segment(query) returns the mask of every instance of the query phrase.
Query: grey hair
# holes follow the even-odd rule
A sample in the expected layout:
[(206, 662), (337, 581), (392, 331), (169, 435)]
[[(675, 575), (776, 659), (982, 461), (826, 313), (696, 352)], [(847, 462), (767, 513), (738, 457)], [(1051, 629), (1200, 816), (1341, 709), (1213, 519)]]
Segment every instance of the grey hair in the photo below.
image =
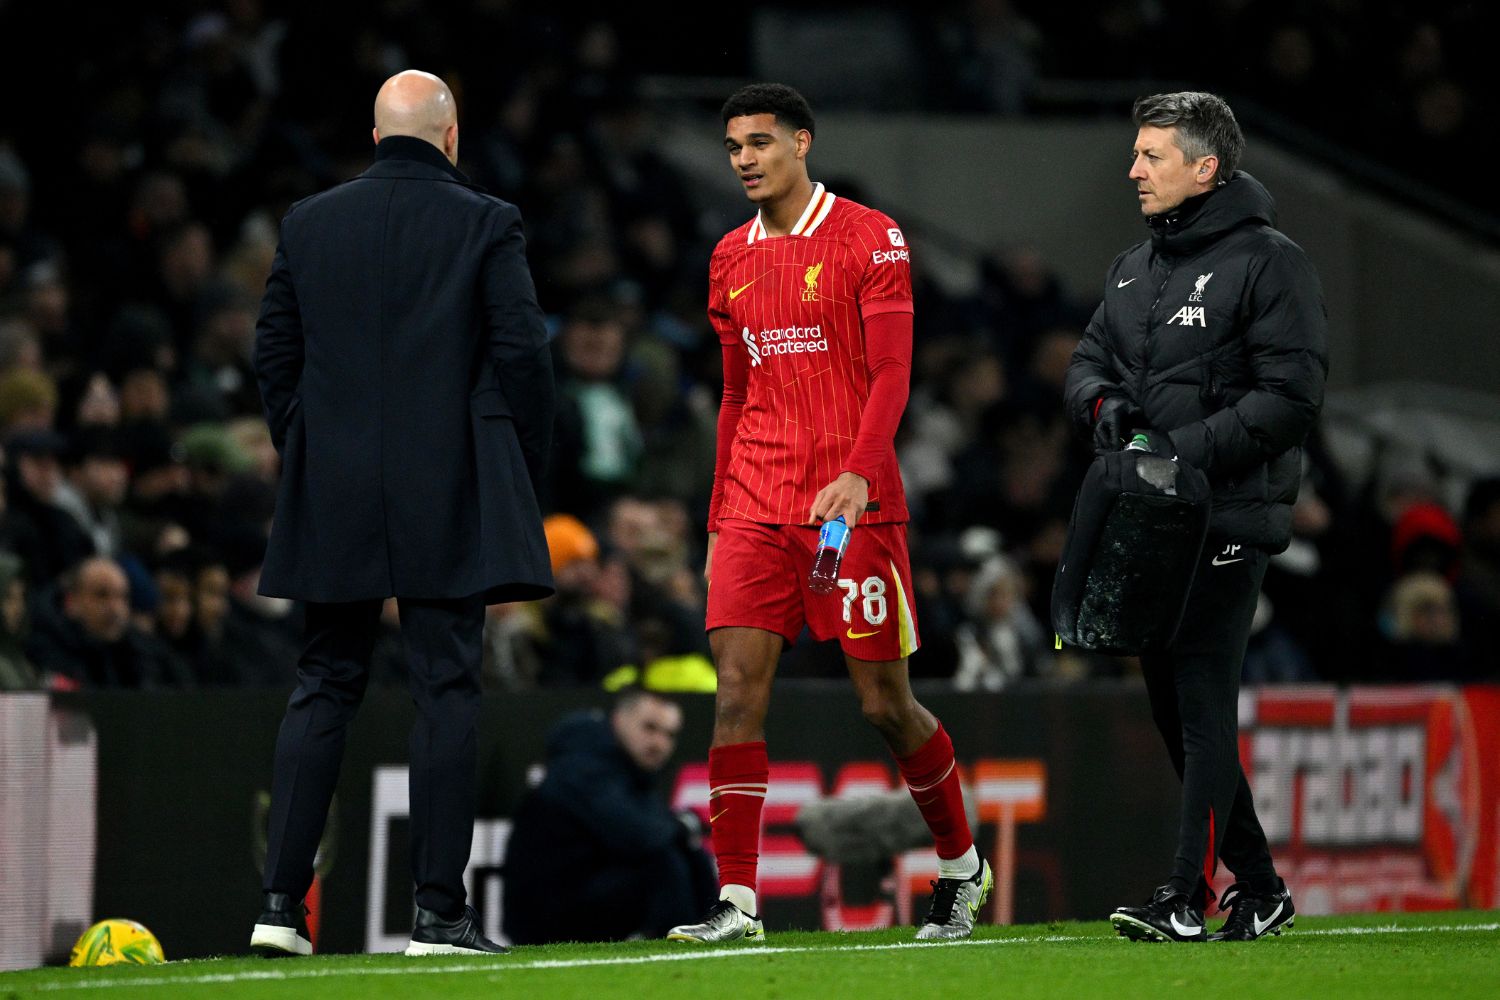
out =
[(1141, 97), (1134, 103), (1132, 115), (1136, 127), (1151, 126), (1176, 129), (1175, 142), (1187, 162), (1209, 155), (1218, 157), (1217, 182), (1223, 184), (1230, 179), (1245, 149), (1245, 139), (1232, 110), (1222, 98), (1208, 93), (1187, 91)]

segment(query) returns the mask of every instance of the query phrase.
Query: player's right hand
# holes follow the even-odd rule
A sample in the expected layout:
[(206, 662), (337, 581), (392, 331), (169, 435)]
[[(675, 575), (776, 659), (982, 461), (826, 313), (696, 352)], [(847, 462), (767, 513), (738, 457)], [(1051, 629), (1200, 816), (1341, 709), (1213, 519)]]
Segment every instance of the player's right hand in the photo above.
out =
[(707, 553), (704, 566), (703, 575), (706, 583), (711, 582), (711, 569), (713, 553), (715, 547), (717, 536), (717, 532), (710, 532), (708, 536), (707, 549)]

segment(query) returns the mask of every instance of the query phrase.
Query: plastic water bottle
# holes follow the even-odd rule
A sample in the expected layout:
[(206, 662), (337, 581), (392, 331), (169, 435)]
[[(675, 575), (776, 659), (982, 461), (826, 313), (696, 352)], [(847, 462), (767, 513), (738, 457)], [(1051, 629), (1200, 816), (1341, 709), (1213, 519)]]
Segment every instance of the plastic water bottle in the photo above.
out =
[(833, 520), (825, 522), (821, 528), (814, 560), (808, 581), (810, 590), (818, 594), (827, 594), (835, 591), (842, 558), (847, 547), (851, 531), (842, 515)]

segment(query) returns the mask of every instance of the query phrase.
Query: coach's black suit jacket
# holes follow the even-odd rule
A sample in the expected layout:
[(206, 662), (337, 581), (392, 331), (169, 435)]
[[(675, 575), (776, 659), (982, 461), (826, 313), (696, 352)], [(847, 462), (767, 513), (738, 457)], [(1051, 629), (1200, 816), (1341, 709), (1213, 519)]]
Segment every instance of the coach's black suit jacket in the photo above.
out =
[(546, 462), (553, 419), (553, 379), (542, 319), (526, 260), (519, 211), (473, 186), (433, 145), (399, 135), (380, 141), (373, 165), (359, 177), (294, 205), (287, 213), (257, 328), (255, 365), (268, 423), (284, 462), (275, 518), (261, 580), (260, 593), (326, 603), (386, 597), (455, 598), (483, 592), (487, 603), (535, 599), (552, 593), (552, 578), (535, 492)]

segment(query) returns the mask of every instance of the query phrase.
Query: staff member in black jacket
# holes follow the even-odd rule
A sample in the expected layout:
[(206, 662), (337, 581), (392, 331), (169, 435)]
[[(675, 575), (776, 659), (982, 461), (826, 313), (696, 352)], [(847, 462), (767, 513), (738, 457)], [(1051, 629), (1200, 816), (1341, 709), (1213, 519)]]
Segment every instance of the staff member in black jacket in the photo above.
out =
[(458, 130), (453, 96), (437, 76), (408, 70), (386, 81), (375, 100), (375, 163), (358, 178), (293, 206), (285, 217), (257, 328), (255, 365), (268, 423), (284, 464), (260, 593), (306, 601), (305, 649), (276, 747), (262, 913), (251, 946), (269, 952), (307, 954), (300, 913), (342, 757), (345, 734), (366, 686), (382, 599), (397, 597), (416, 715), (410, 743), (411, 854), (417, 911), (409, 954), (482, 953), (504, 950), (484, 937), (463, 885), (474, 820), (482, 625), (485, 604), (540, 598), (552, 592), (550, 565), (534, 491), (547, 454), (553, 415), (553, 377), (516, 208), (477, 189), (456, 169)]
[[(1245, 146), (1243, 136), (1228, 104), (1211, 94), (1185, 92), (1141, 98), (1133, 107), (1137, 132), (1130, 175), (1152, 236), (1118, 256), (1108, 272), (1103, 300), (1074, 355), (1066, 382), (1067, 406), (1078, 423), (1091, 427), (1098, 449), (1117, 449), (1140, 432), (1149, 449), (1204, 470), (1214, 492), (1208, 543), (1197, 571), (1180, 631), (1167, 653), (1141, 658), (1154, 717), (1183, 785), (1178, 849), (1171, 877), (1145, 906), (1120, 908), (1110, 917), (1120, 933), (1137, 940), (1251, 940), (1292, 923), (1292, 897), (1276, 873), (1237, 754), (1237, 699), (1243, 655), (1268, 555), (1286, 548), (1300, 476), (1301, 444), (1321, 408), (1326, 372), (1326, 319), (1320, 283), (1300, 248), (1274, 228), (1274, 201), (1261, 184), (1235, 167)], [(1231, 913), (1220, 931), (1209, 936), (1204, 920), (1211, 879), (1221, 856), (1237, 880), (1219, 903)]]

